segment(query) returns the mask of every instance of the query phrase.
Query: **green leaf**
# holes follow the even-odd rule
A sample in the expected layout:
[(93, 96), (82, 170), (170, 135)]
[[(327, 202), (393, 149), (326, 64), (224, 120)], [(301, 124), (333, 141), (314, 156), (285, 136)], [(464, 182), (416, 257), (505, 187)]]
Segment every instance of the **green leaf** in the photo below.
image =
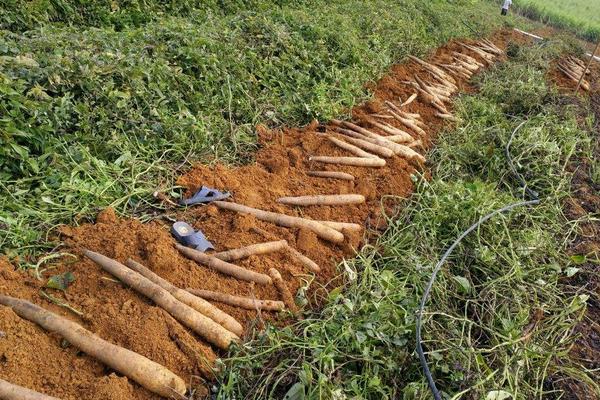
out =
[(305, 399), (305, 387), (303, 383), (299, 382), (292, 386), (284, 396), (283, 399), (286, 400), (301, 400)]
[(494, 390), (496, 391), (492, 391), (488, 392), (485, 399), (488, 400), (504, 400), (512, 398), (512, 394), (506, 391), (502, 390)]
[(65, 291), (69, 287), (71, 283), (75, 281), (75, 277), (73, 273), (69, 271), (62, 274), (55, 275), (49, 278), (46, 284), (46, 287)]
[(580, 265), (585, 263), (586, 261), (586, 257), (587, 256), (579, 254), (581, 255), (572, 255), (570, 258), (571, 262), (576, 265)]
[(578, 271), (579, 273), (580, 268), (572, 267), (570, 267), (566, 269), (566, 273), (567, 277), (571, 277), (575, 275)]
[(471, 286), (469, 281), (467, 278), (460, 276), (453, 276), (453, 278), (460, 286), (462, 292), (465, 293), (469, 293), (471, 290)]

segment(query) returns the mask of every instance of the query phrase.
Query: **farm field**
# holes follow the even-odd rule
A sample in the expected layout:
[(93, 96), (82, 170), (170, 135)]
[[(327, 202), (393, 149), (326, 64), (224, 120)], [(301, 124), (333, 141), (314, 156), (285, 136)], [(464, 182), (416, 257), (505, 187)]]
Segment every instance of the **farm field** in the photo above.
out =
[(545, 1), (537, 0), (524, 0), (515, 3), (524, 15), (562, 29), (567, 29), (577, 33), (581, 37), (593, 42), (600, 40), (600, 1), (596, 0), (570, 0), (566, 1), (552, 0)]
[[(49, 2), (0, 2), (0, 400), (22, 398), (29, 389), (42, 399), (290, 399), (600, 399), (598, 330), (600, 273), (600, 64), (584, 74), (587, 59), (574, 35), (563, 32), (538, 43), (512, 29), (513, 25), (536, 33), (540, 26), (516, 15), (501, 19), (493, 2), (476, 1), (302, 0), (93, 2), (64, 0)], [(204, 186), (227, 194), (183, 206), (202, 195)], [(570, 24), (582, 38), (590, 31)]]

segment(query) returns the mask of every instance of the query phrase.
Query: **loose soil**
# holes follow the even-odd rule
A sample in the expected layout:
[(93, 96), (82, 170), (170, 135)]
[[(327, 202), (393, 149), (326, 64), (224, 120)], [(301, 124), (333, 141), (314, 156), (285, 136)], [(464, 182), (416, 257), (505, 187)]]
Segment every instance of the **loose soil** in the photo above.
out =
[[(262, 209), (315, 219), (357, 223), (366, 226), (365, 234), (344, 233), (347, 239), (343, 244), (333, 245), (318, 238), (310, 231), (283, 228), (259, 221), (254, 217), (220, 210), (213, 205), (170, 211), (202, 231), (219, 251), (230, 249), (268, 240), (283, 239), (321, 266), (322, 271), (315, 276), (286, 252), (250, 257), (235, 264), (266, 274), (270, 268), (278, 268), (292, 293), (305, 293), (305, 302), (310, 307), (318, 307), (328, 290), (341, 283), (337, 266), (344, 257), (352, 257), (364, 241), (386, 228), (387, 222), (413, 189), (411, 175), (428, 172), (426, 166), (398, 157), (387, 159), (387, 166), (380, 168), (366, 168), (319, 165), (307, 160), (312, 155), (349, 156), (322, 137), (321, 133), (332, 131), (331, 125), (314, 122), (304, 127), (272, 130), (259, 126), (257, 132), (260, 148), (253, 164), (232, 168), (220, 164), (196, 166), (177, 181), (191, 194), (202, 185), (232, 192), (233, 201)], [(109, 209), (98, 215), (96, 223), (77, 227), (65, 226), (58, 229), (64, 245), (59, 251), (73, 255), (55, 259), (42, 266), (44, 279), (37, 279), (33, 273), (18, 271), (5, 259), (0, 261), (0, 293), (27, 299), (65, 317), (72, 319), (106, 340), (139, 353), (165, 366), (186, 380), (194, 393), (190, 398), (205, 398), (216, 360), (221, 355), (145, 298), (106, 274), (93, 262), (81, 256), (82, 249), (87, 248), (123, 262), (132, 257), (177, 286), (204, 289), (263, 299), (280, 299), (273, 285), (254, 285), (222, 275), (185, 258), (174, 247), (175, 241), (169, 233), (169, 223), (158, 220), (144, 224), (134, 219), (120, 219)], [(17, 316), (8, 308), (0, 306), (0, 377), (14, 383), (64, 399), (155, 399), (159, 398), (74, 348), (60, 338)], [(371, 87), (373, 99), (351, 110), (354, 122), (367, 127), (366, 115), (385, 112), (384, 101), (406, 100), (414, 91), (402, 83), (417, 73), (423, 77), (428, 76), (420, 65), (409, 62), (393, 66), (387, 75)], [(289, 207), (274, 202), (280, 196), (359, 193), (367, 198), (366, 204), (341, 206)], [(289, 314), (250, 311), (215, 303), (245, 326), (245, 339), (257, 334), (265, 321), (283, 325), (293, 320)], [(406, 111), (420, 114), (427, 125), (428, 136), (421, 138), (426, 150), (444, 123), (430, 106), (418, 100), (406, 107)], [(48, 276), (71, 270), (77, 279), (65, 292), (43, 288)], [(345, 171), (357, 177), (354, 182), (310, 177), (305, 173), (312, 169)], [(431, 54), (430, 59), (444, 62), (450, 60), (452, 50), (479, 57), (453, 41)], [(505, 48), (510, 41), (522, 42), (526, 39), (508, 30), (497, 32), (492, 39), (498, 47)], [(50, 301), (43, 292), (79, 311), (79, 315)], [(459, 80), (459, 90), (469, 92), (475, 90), (467, 82)], [(390, 124), (406, 130), (394, 120), (387, 120)]]

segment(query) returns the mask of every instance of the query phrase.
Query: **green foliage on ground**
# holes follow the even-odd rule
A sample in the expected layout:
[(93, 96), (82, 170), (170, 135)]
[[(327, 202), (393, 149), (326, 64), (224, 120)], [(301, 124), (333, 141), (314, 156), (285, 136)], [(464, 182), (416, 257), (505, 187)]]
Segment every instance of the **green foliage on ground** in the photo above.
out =
[(390, 227), (374, 246), (365, 247), (357, 259), (342, 264), (347, 285), (332, 292), (323, 310), (287, 329), (272, 329), (241, 346), (227, 361), (219, 398), (278, 399), (286, 393), (297, 399), (431, 399), (415, 351), (415, 317), (419, 301), (433, 268), (447, 247), (469, 226), (494, 209), (523, 200), (524, 193), (510, 171), (504, 151), (512, 132), (523, 121), (528, 121), (516, 135), (510, 150), (518, 171), (543, 199), (541, 205), (519, 208), (491, 219), (461, 242), (439, 274), (425, 312), (424, 345), (438, 388), (450, 398), (499, 399), (525, 399), (560, 397), (560, 388), (551, 383), (567, 378), (588, 383), (593, 390), (600, 391), (591, 371), (572, 363), (568, 356), (573, 325), (582, 317), (588, 297), (584, 292), (566, 291), (560, 280), (577, 272), (565, 250), (578, 224), (566, 220), (561, 211), (564, 199), (568, 196), (570, 175), (564, 168), (575, 154), (590, 153), (589, 126), (578, 125), (575, 109), (560, 100), (543, 79), (550, 61), (565, 48), (560, 43), (545, 43), (543, 47), (511, 47), (512, 59), (481, 76), (479, 94), (461, 97), (457, 110), (464, 122), (441, 136), (431, 157), (434, 170), (431, 182), (415, 176), (417, 191), (390, 220)]
[[(445, 0), (396, 2), (387, 0), (287, 1), (273, 0), (193, 2), (173, 1), (120, 2), (72, 0), (4, 1), (0, 5), (6, 27), (14, 27), (14, 31), (0, 30), (0, 247), (8, 254), (28, 254), (37, 250), (47, 236), (49, 229), (61, 223), (74, 223), (111, 204), (123, 213), (145, 216), (153, 190), (172, 188), (177, 171), (196, 161), (244, 162), (255, 144), (254, 127), (257, 123), (298, 125), (315, 118), (324, 119), (337, 116), (368, 95), (364, 83), (381, 76), (387, 67), (409, 54), (421, 54), (455, 36), (472, 34), (463, 21), (484, 33), (495, 27), (487, 21), (490, 3)], [(139, 14), (141, 19), (130, 24), (123, 22)], [(119, 11), (107, 11), (111, 4), (120, 4)]]
[(592, 41), (596, 41), (600, 40), (600, 1), (596, 0), (519, 0), (516, 4), (521, 13), (528, 17), (554, 26), (558, 28), (570, 30), (574, 32), (582, 38)]

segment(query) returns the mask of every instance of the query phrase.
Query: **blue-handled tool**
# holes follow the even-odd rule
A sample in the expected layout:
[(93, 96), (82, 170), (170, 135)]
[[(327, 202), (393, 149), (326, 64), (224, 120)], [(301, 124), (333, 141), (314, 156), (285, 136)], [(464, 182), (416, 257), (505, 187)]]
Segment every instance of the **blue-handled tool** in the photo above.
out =
[(194, 248), (202, 252), (211, 249), (215, 249), (211, 242), (207, 240), (203, 233), (200, 230), (196, 231), (187, 223), (182, 221), (178, 221), (172, 225), (171, 232), (176, 239), (185, 246)]
[(227, 192), (221, 192), (215, 189), (210, 188), (203, 186), (189, 199), (181, 199), (180, 202), (181, 205), (189, 206), (197, 204), (209, 203), (213, 201), (222, 200), (228, 198), (231, 194)]

